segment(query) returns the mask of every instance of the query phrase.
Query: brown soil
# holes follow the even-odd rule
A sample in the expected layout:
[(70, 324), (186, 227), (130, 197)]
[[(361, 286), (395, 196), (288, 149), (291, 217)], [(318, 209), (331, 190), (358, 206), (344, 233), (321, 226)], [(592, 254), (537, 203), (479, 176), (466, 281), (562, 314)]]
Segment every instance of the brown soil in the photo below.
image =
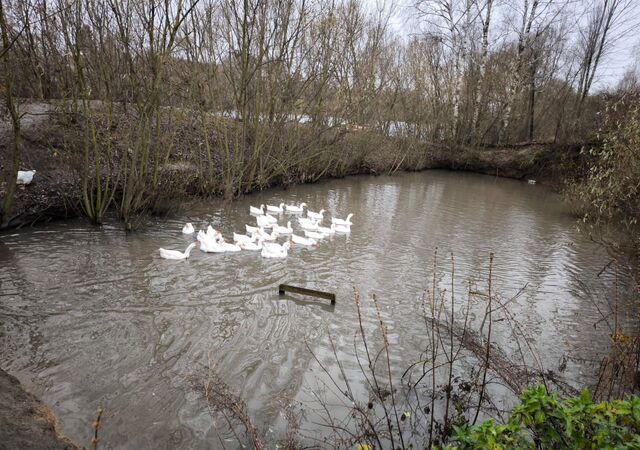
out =
[[(20, 170), (37, 170), (33, 182), (27, 186), (18, 186), (14, 201), (13, 214), (9, 228), (17, 228), (37, 222), (66, 218), (75, 213), (68, 208), (68, 199), (73, 191), (74, 176), (63, 161), (64, 156), (53, 142), (41, 139), (43, 135), (50, 136), (51, 120), (50, 112), (54, 107), (48, 104), (37, 103), (21, 106), (21, 112), (25, 113), (22, 122), (23, 149)], [(3, 117), (0, 124), (0, 198), (2, 198), (5, 190), (4, 181), (11, 166), (11, 139), (12, 131), (7, 118)]]
[(15, 377), (0, 369), (0, 450), (73, 450), (81, 448), (71, 442), (58, 432), (56, 418), (49, 408), (38, 400), (35, 396), (25, 390)]
[[(580, 151), (583, 146), (533, 143), (500, 147), (476, 147), (421, 143), (417, 144), (360, 131), (351, 131), (346, 134), (343, 146), (354, 150), (359, 142), (361, 147), (372, 147), (372, 141), (376, 141), (377, 150), (365, 151), (366, 156), (360, 162), (344, 161), (348, 167), (340, 174), (326, 172), (325, 177), (348, 174), (376, 174), (406, 170), (443, 169), (469, 171), (496, 176), (519, 179), (534, 179), (538, 182), (559, 188), (569, 174), (585, 174), (588, 167), (588, 159)], [(37, 170), (33, 181), (29, 186), (18, 186), (9, 228), (17, 228), (38, 222), (66, 218), (77, 214), (72, 205), (72, 199), (76, 197), (79, 178), (69, 162), (77, 159), (77, 155), (70, 154), (79, 146), (77, 136), (78, 131), (56, 122), (55, 105), (43, 103), (29, 103), (21, 106), (21, 111), (26, 113), (22, 121), (23, 149), (21, 170)], [(5, 116), (0, 122), (0, 180), (4, 180), (11, 164), (9, 146), (11, 142), (11, 128)], [(197, 145), (190, 145), (189, 129), (184, 129), (180, 141), (187, 143), (172, 154), (172, 164), (192, 166), (199, 156), (192, 151)], [(305, 182), (305, 178), (292, 173), (289, 180), (280, 180), (275, 183)], [(400, 159), (397, 155), (405, 150), (411, 146), (410, 157)], [(6, 187), (0, 181), (0, 199)]]

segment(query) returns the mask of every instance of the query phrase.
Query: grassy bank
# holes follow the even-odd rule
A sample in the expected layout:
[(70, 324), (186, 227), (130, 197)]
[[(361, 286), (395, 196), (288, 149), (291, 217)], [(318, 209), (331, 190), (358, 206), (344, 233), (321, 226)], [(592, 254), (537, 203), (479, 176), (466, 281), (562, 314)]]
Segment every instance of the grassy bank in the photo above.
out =
[[(37, 169), (33, 184), (17, 190), (11, 216), (7, 223), (9, 228), (84, 214), (99, 224), (105, 212), (111, 208), (132, 225), (144, 214), (167, 213), (186, 197), (220, 196), (229, 199), (253, 191), (357, 174), (383, 174), (430, 169), (462, 170), (518, 179), (533, 179), (559, 187), (568, 175), (586, 172), (586, 160), (579, 145), (533, 144), (503, 147), (476, 147), (425, 142), (380, 134), (376, 131), (339, 126), (318, 126), (281, 122), (258, 127), (249, 127), (249, 137), (240, 135), (248, 131), (240, 121), (192, 111), (165, 110), (146, 143), (140, 144), (138, 114), (119, 105), (93, 105), (82, 114), (68, 105), (36, 104), (24, 105), (22, 169)], [(0, 154), (0, 166), (9, 167), (8, 151)], [(12, 139), (6, 125), (1, 138), (4, 146)], [(0, 187), (0, 195), (8, 191), (5, 185)]]

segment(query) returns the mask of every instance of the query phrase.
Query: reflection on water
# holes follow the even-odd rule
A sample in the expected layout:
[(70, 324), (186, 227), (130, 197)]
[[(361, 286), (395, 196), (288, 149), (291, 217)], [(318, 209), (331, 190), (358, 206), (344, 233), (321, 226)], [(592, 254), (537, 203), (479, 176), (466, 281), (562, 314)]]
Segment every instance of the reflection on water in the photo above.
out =
[[(435, 246), (441, 255), (456, 254), (456, 278), (462, 287), (469, 278), (486, 278), (489, 251), (496, 253), (494, 289), (509, 298), (526, 285), (526, 289), (510, 309), (526, 327), (547, 368), (555, 369), (564, 354), (570, 358), (567, 373), (576, 385), (591, 382), (594, 361), (607, 351), (609, 331), (604, 324), (592, 326), (609, 307), (600, 300), (610, 291), (612, 279), (593, 276), (608, 262), (605, 252), (576, 233), (574, 224), (557, 197), (538, 186), (477, 175), (433, 171), (392, 177), (357, 177), (250, 195), (226, 207), (203, 203), (174, 219), (158, 219), (144, 232), (126, 235), (117, 224), (94, 228), (81, 221), (71, 221), (0, 236), (0, 360), (3, 367), (20, 378), (59, 414), (65, 434), (81, 443), (89, 442), (92, 416), (99, 404), (106, 407), (101, 439), (108, 448), (217, 448), (216, 429), (204, 404), (193, 388), (189, 378), (211, 364), (248, 403), (250, 412), (260, 426), (279, 434), (283, 405), (302, 398), (319, 376), (318, 366), (306, 346), (332, 371), (337, 370), (327, 333), (335, 337), (348, 376), (357, 381), (360, 372), (354, 361), (348, 361), (356, 324), (353, 287), (365, 298), (374, 293), (380, 297), (394, 350), (393, 362), (401, 367), (415, 360), (424, 346), (424, 324), (419, 315), (419, 297), (429, 281)], [(236, 254), (205, 254), (195, 250), (187, 262), (160, 260), (158, 247), (182, 249), (194, 238), (181, 235), (183, 222), (192, 221), (197, 230), (211, 223), (229, 236), (251, 222), (248, 205), (306, 202), (314, 211), (323, 208), (339, 217), (355, 213), (351, 236), (335, 236), (316, 249), (294, 248), (286, 260), (265, 260), (253, 251)], [(335, 292), (339, 301), (334, 309), (305, 299), (277, 298), (277, 284), (284, 282)], [(375, 329), (376, 321), (367, 319), (365, 327)], [(499, 345), (510, 348), (507, 335)]]

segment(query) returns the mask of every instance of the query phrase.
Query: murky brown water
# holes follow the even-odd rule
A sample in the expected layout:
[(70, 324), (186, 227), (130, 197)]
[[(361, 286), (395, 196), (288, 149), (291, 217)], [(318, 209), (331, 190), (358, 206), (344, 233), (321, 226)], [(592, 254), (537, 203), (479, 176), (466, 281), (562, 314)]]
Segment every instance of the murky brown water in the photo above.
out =
[[(569, 358), (566, 374), (576, 386), (592, 381), (592, 363), (607, 351), (609, 328), (593, 325), (609, 307), (601, 299), (612, 292), (612, 279), (606, 273), (597, 280), (594, 276), (609, 260), (601, 248), (582, 237), (558, 197), (537, 185), (477, 175), (433, 171), (389, 177), (356, 177), (247, 196), (225, 208), (202, 204), (191, 209), (188, 216), (155, 220), (150, 230), (126, 235), (116, 222), (98, 229), (76, 220), (0, 236), (0, 364), (55, 409), (69, 438), (88, 444), (94, 412), (102, 404), (106, 409), (101, 437), (104, 448), (219, 448), (216, 425), (190, 380), (210, 364), (215, 364), (220, 375), (247, 400), (251, 417), (273, 437), (282, 437), (282, 406), (296, 400), (307, 401), (322, 375), (306, 344), (332, 372), (338, 372), (327, 334), (335, 337), (347, 376), (357, 384), (361, 374), (351, 355), (356, 322), (352, 288), (358, 288), (364, 298), (378, 293), (394, 350), (393, 361), (399, 368), (415, 360), (424, 346), (425, 327), (420, 315), (420, 296), (428, 281), (435, 246), (441, 254), (455, 253), (457, 280), (485, 276), (489, 252), (496, 252), (494, 289), (507, 297), (528, 286), (511, 308), (529, 332), (547, 368), (555, 370), (564, 354)], [(336, 236), (315, 249), (294, 248), (286, 260), (265, 260), (258, 253), (206, 254), (196, 249), (187, 262), (160, 260), (158, 247), (183, 249), (191, 239), (180, 234), (184, 221), (204, 229), (208, 221), (228, 235), (251, 222), (247, 206), (281, 202), (306, 202), (315, 210), (323, 208), (341, 217), (355, 213), (351, 236)], [(283, 282), (337, 292), (337, 307), (277, 297), (277, 284)], [(371, 313), (364, 324), (370, 330), (377, 326)], [(508, 336), (500, 344), (508, 349)]]

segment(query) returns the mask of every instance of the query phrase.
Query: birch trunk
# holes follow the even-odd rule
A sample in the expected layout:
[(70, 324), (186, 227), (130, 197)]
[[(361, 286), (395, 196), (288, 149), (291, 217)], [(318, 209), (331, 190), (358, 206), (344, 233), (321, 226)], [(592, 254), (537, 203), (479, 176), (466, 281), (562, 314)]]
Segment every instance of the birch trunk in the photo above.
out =
[(483, 21), (482, 44), (480, 63), (474, 103), (474, 109), (472, 119), (472, 131), (474, 140), (476, 140), (478, 136), (478, 132), (480, 113), (484, 91), (483, 91), (486, 68), (488, 57), (488, 34), (490, 25), (493, 0), (486, 0), (486, 16)]

